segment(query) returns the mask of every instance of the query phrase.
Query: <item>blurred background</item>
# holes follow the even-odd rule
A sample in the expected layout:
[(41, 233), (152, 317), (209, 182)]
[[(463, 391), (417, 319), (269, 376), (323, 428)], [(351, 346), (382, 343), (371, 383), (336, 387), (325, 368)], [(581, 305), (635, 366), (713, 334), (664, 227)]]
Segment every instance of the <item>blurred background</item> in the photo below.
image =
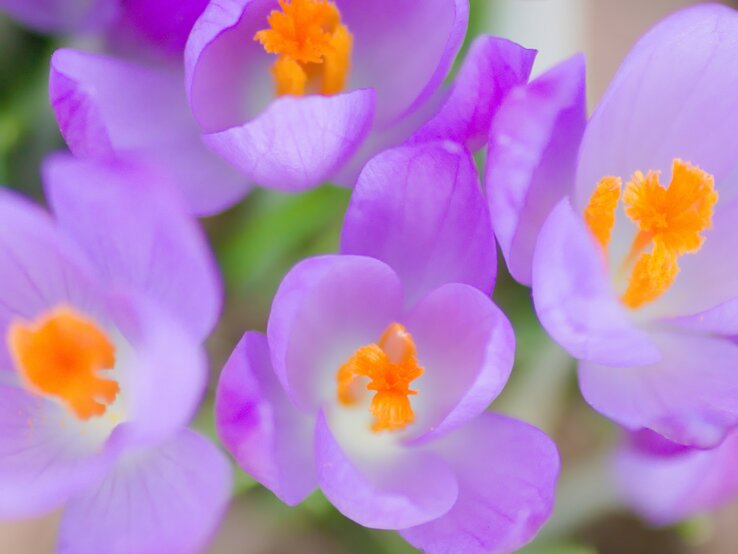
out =
[[(620, 434), (616, 428), (588, 408), (578, 392), (573, 362), (548, 339), (535, 320), (527, 290), (514, 284), (502, 268), (494, 296), (514, 324), (518, 337), (518, 352), (511, 382), (492, 408), (532, 422), (553, 436), (561, 449), (563, 468), (553, 518), (523, 554), (730, 554), (738, 552), (738, 503), (671, 528), (651, 529), (624, 508), (609, 478), (610, 453)], [(231, 350), (245, 329), (263, 329), (273, 294), (282, 276), (298, 259), (318, 253), (335, 251), (349, 192), (327, 186), (295, 197), (260, 189), (225, 214), (203, 221), (223, 271), (228, 297), (221, 324), (209, 341), (213, 382)], [(686, 0), (472, 0), (470, 36), (488, 32), (540, 50), (533, 75), (578, 52), (586, 53), (589, 108), (593, 109), (628, 49), (643, 32), (664, 16), (695, 1)], [(317, 493), (297, 508), (288, 508), (239, 471), (231, 508), (210, 548), (208, 554), (277, 554), (298, 552), (302, 554), (398, 554), (413, 552), (395, 533), (366, 530), (343, 518)], [(39, 35), (19, 27), (0, 13), (0, 182), (40, 199), (39, 163), (46, 153), (64, 147), (47, 103), (48, 58), (55, 48), (70, 42), (62, 38)], [(0, 522), (0, 554), (46, 554), (54, 551), (57, 514), (39, 520)], [(194, 426), (214, 437), (211, 398), (204, 405)]]

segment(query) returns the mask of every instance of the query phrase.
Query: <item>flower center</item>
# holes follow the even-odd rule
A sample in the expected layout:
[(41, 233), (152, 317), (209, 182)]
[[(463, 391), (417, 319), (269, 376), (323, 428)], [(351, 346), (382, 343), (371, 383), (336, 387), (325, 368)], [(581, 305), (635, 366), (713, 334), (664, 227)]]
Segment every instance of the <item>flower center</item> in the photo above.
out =
[(254, 39), (262, 44), (266, 52), (278, 55), (272, 69), (277, 94), (302, 96), (310, 89), (325, 95), (337, 94), (344, 89), (350, 67), (353, 38), (347, 27), (341, 23), (341, 15), (335, 4), (327, 0), (279, 0), (281, 11), (273, 10), (268, 17), (269, 28), (257, 32)]
[(11, 356), (18, 372), (32, 390), (60, 399), (78, 418), (84, 420), (104, 414), (108, 405), (113, 402), (120, 388), (116, 381), (99, 377), (97, 371), (114, 368), (115, 362), (115, 348), (103, 331), (93, 322), (68, 307), (61, 306), (42, 314), (36, 321), (30, 322), (19, 320), (12, 322), (8, 330), (7, 339)]
[[(632, 267), (627, 287), (621, 298), (622, 303), (630, 308), (638, 308), (657, 299), (669, 289), (675, 280), (679, 271), (678, 260), (680, 256), (699, 251), (706, 238), (700, 233), (711, 228), (713, 211), (718, 198), (712, 175), (686, 162), (674, 159), (671, 182), (667, 188), (660, 184), (658, 172), (650, 171), (645, 175), (639, 171), (634, 174), (622, 193), (626, 216), (637, 226), (638, 231), (623, 265), (624, 271)], [(599, 181), (584, 212), (585, 223), (605, 252), (609, 244), (615, 221), (615, 214), (621, 195), (622, 183), (620, 177), (606, 176)], [(650, 245), (652, 251), (644, 252)]]
[(337, 395), (340, 402), (348, 406), (357, 404), (361, 393), (359, 378), (364, 377), (370, 379), (365, 390), (376, 391), (370, 405), (370, 412), (374, 418), (372, 429), (376, 431), (387, 430), (391, 431), (403, 429), (414, 421), (415, 416), (408, 396), (418, 394), (409, 388), (410, 383), (425, 372), (418, 364), (416, 346), (411, 336), (400, 323), (391, 323), (378, 342), (359, 348), (337, 372)]

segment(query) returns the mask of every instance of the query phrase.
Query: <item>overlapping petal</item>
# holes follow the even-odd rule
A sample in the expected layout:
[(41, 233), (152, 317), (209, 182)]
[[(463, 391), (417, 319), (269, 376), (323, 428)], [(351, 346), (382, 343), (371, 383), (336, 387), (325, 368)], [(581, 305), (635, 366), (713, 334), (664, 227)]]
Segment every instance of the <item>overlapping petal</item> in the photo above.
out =
[(738, 436), (732, 434), (719, 447), (709, 450), (682, 450), (670, 455), (656, 454), (638, 444), (625, 442), (617, 453), (614, 462), (614, 473), (620, 490), (628, 505), (653, 524), (660, 525), (673, 524), (702, 512), (714, 509), (731, 500), (738, 494), (738, 473), (734, 470), (738, 456)]
[(200, 552), (215, 531), (230, 496), (231, 470), (223, 454), (205, 438), (191, 431), (184, 430), (169, 441), (148, 450), (128, 453), (102, 483), (69, 503), (63, 515), (60, 531), (58, 550), (61, 554), (89, 554), (103, 552), (114, 554), (159, 554), (163, 552), (175, 552), (185, 554)]
[(51, 400), (36, 395), (17, 386), (2, 384), (0, 388), (0, 491), (0, 517), (12, 519), (42, 515), (62, 506), (68, 499), (93, 485), (104, 476), (115, 459), (117, 451), (112, 448), (100, 447), (99, 443), (62, 426), (65, 408)]
[(477, 150), (486, 142), (492, 120), (501, 102), (512, 88), (527, 82), (536, 53), (508, 40), (490, 36), (479, 36), (472, 44), (458, 73), (455, 77), (448, 97), (435, 115), (412, 136), (410, 141), (417, 142), (432, 140), (451, 140), (465, 145), (472, 151)]
[(228, 207), (248, 191), (249, 183), (202, 144), (199, 129), (191, 115), (183, 88), (181, 71), (172, 67), (151, 67), (110, 57), (84, 53), (69, 49), (60, 49), (52, 55), (49, 88), (50, 100), (62, 134), (73, 153), (82, 157), (109, 158), (115, 156), (135, 156), (160, 165), (176, 179), (190, 210), (197, 214), (209, 214)]
[(390, 323), (399, 319), (402, 307), (402, 286), (396, 274), (381, 261), (359, 256), (336, 255), (311, 258), (297, 264), (283, 280), (273, 302), (267, 333), (274, 370), (291, 399), (299, 407), (316, 409), (322, 401), (335, 398), (335, 380), (338, 369), (358, 348), (377, 341)]
[(490, 131), (485, 181), (495, 232), (511, 273), (515, 279), (526, 285), (531, 283), (531, 265), (537, 237), (546, 218), (558, 201), (569, 193), (574, 182), (577, 152), (586, 121), (586, 110), (584, 60), (582, 56), (575, 56), (552, 69), (528, 85), (514, 90), (503, 100)]
[(132, 294), (118, 293), (111, 297), (108, 308), (111, 319), (130, 348), (117, 352), (117, 366), (121, 369), (120, 386), (127, 396), (126, 418), (130, 423), (126, 440), (135, 443), (152, 443), (170, 438), (175, 433), (186, 426), (194, 415), (205, 389), (208, 368), (206, 357), (201, 345), (181, 323), (148, 299)]
[(738, 123), (737, 99), (735, 95), (715, 93), (738, 88), (738, 66), (735, 62), (736, 40), (738, 33), (738, 12), (726, 6), (705, 4), (680, 11), (659, 23), (636, 44), (622, 65), (592, 117), (583, 139), (577, 178), (577, 206), (582, 208), (600, 177), (614, 175), (627, 179), (634, 171), (660, 170), (668, 176), (674, 158), (686, 160), (713, 174), (723, 202), (738, 192), (738, 165), (734, 154), (738, 149), (738, 136), (734, 131)]
[(738, 345), (726, 339), (682, 333), (666, 332), (652, 335), (662, 354), (662, 359), (653, 364), (636, 367), (607, 367), (591, 362), (580, 362), (579, 379), (583, 396), (595, 409), (629, 429), (648, 428), (678, 443), (709, 449), (719, 444), (730, 430), (738, 425), (738, 408), (735, 399), (738, 394), (738, 374), (735, 370), (735, 361), (738, 356)]
[(609, 282), (602, 253), (584, 225), (582, 218), (575, 214), (568, 199), (564, 199), (555, 207), (542, 228), (534, 255), (532, 276), (534, 305), (539, 319), (550, 335), (574, 357), (609, 366), (637, 366), (656, 362), (662, 356), (646, 332), (638, 328), (618, 300)]
[(232, 354), (221, 375), (217, 393), (215, 410), (219, 436), (240, 466), (289, 505), (294, 505), (302, 501), (317, 485), (315, 473), (313, 441), (314, 415), (298, 411), (290, 402), (272, 369), (269, 350), (266, 339), (261, 333), (246, 333)]
[(467, 149), (451, 142), (431, 142), (387, 150), (369, 162), (360, 177), (347, 212), (343, 229), (341, 249), (343, 253), (371, 256), (389, 264), (403, 280), (407, 305), (412, 305), (424, 295), (443, 284), (453, 282), (467, 283), (489, 294), (493, 286), (496, 273), (496, 253), (487, 206), (482, 196), (474, 163)]
[(203, 140), (217, 153), (256, 183), (279, 190), (296, 191), (308, 189), (330, 178), (356, 151), (370, 129), (374, 113), (375, 93), (369, 88), (332, 96), (284, 97), (275, 100), (255, 119), (219, 132), (204, 135)]
[(371, 466), (364, 461), (350, 458), (338, 443), (322, 412), (317, 419), (315, 441), (316, 465), (320, 487), (326, 496), (336, 508), (349, 518), (367, 527), (386, 529), (399, 529), (420, 524), (437, 518), (448, 511), (455, 502), (457, 495), (457, 483), (452, 471), (438, 456), (429, 452), (407, 450), (400, 455), (377, 466)]
[(415, 425), (424, 432), (423, 439), (444, 434), (453, 428), (480, 415), (500, 392), (507, 381), (513, 366), (515, 346), (513, 329), (504, 314), (484, 294), (470, 286), (461, 284), (448, 284), (437, 289), (421, 300), (405, 319), (405, 326), (417, 345), (419, 363), (425, 370), (424, 374), (414, 382), (414, 388), (420, 392), (412, 400), (418, 419)]
[(103, 307), (102, 293), (92, 265), (77, 244), (61, 232), (46, 212), (20, 196), (7, 190), (1, 190), (0, 198), (0, 273), (3, 277), (3, 285), (0, 289), (0, 335), (3, 339), (0, 355), (0, 368), (8, 371), (11, 367), (4, 339), (10, 322), (15, 318), (33, 319), (46, 310), (61, 305), (71, 305), (92, 317), (101, 316)]
[(449, 554), (457, 552), (468, 554), (503, 554), (514, 551), (532, 539), (551, 513), (559, 467), (559, 456), (555, 445), (543, 432), (525, 423), (500, 415), (488, 413), (443, 438), (433, 448), (447, 460), (454, 470), (459, 484), (458, 500), (447, 514), (426, 524), (402, 530), (401, 534), (414, 546), (430, 554)]
[(213, 329), (220, 310), (221, 298), (220, 283), (215, 264), (203, 234), (190, 217), (169, 181), (152, 168), (122, 161), (80, 161), (66, 155), (49, 158), (44, 169), (46, 189), (51, 205), (62, 228), (68, 232), (86, 252), (108, 285), (140, 292), (155, 300), (179, 319), (181, 325), (190, 330), (196, 339), (203, 339)]

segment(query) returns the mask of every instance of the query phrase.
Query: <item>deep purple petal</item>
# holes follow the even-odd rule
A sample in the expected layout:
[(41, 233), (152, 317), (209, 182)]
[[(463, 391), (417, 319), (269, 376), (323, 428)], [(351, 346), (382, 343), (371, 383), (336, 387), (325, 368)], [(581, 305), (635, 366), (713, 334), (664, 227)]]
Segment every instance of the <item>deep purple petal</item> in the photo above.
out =
[(484, 411), (503, 388), (511, 372), (514, 359), (515, 339), (512, 327), (504, 315), (486, 295), (470, 286), (461, 284), (450, 284), (437, 289), (421, 300), (404, 321), (417, 346), (419, 364), (426, 370), (413, 384), (413, 389), (419, 392), (412, 400), (418, 420), (414, 427), (427, 431), (425, 437), (441, 434), (477, 416)]
[(577, 56), (557, 66), (528, 85), (513, 90), (502, 103), (492, 125), (489, 141), (485, 181), (495, 232), (511, 273), (515, 279), (526, 285), (531, 283), (531, 266), (537, 237), (546, 218), (557, 202), (572, 190), (578, 148), (586, 121), (586, 109), (584, 60), (582, 56)]
[(311, 258), (297, 264), (283, 280), (273, 302), (267, 333), (274, 370), (292, 401), (297, 405), (314, 409), (324, 401), (335, 398), (336, 372), (359, 347), (376, 342), (390, 323), (400, 320), (402, 305), (402, 289), (399, 279), (390, 268), (378, 260), (357, 256), (334, 255)]
[(585, 227), (583, 220), (575, 214), (568, 199), (564, 199), (555, 208), (544, 224), (535, 251), (532, 276), (534, 305), (539, 319), (550, 335), (574, 357), (602, 364), (634, 366), (652, 363), (659, 359), (659, 351), (646, 334), (634, 325), (624, 307), (619, 302), (609, 282), (602, 253)]
[(126, 294), (116, 294), (110, 299), (109, 310), (113, 323), (129, 346), (126, 350), (118, 353), (117, 366), (120, 370), (120, 385), (127, 398), (126, 415), (130, 425), (129, 433), (131, 440), (137, 442), (150, 442), (168, 438), (186, 425), (194, 415), (204, 392), (207, 376), (207, 359), (199, 341), (192, 338), (191, 333), (174, 318), (146, 299)]
[(5, 11), (11, 17), (26, 25), (43, 32), (52, 33), (78, 33), (97, 30), (110, 23), (118, 12), (119, 8), (119, 0), (0, 0), (0, 11)]
[(291, 404), (272, 369), (266, 337), (259, 333), (250, 332), (245, 334), (226, 364), (221, 374), (216, 396), (215, 411), (219, 437), (243, 469), (278, 496), (284, 502), (290, 505), (299, 504), (317, 485), (314, 466), (313, 435), (315, 415), (300, 412)]
[(255, 119), (223, 131), (204, 135), (203, 139), (212, 149), (242, 172), (252, 181), (260, 185), (281, 190), (298, 191), (317, 186), (337, 172), (355, 152), (368, 133), (373, 119), (375, 98), (374, 91), (369, 88), (332, 96), (282, 97), (272, 102), (266, 110)]
[(92, 267), (81, 249), (55, 225), (48, 214), (19, 195), (4, 189), (0, 192), (0, 270), (3, 280), (0, 290), (0, 371), (12, 369), (5, 342), (9, 323), (16, 318), (32, 320), (47, 310), (62, 305), (69, 305), (93, 318), (102, 315), (103, 302), (99, 283)]
[(47, 513), (59, 507), (72, 496), (95, 484), (97, 480), (103, 477), (114, 460), (114, 453), (106, 449), (100, 450), (96, 441), (62, 425), (66, 417), (65, 410), (61, 405), (12, 385), (0, 385), (0, 491), (0, 517), (14, 519)]
[(129, 26), (132, 34), (131, 39), (142, 38), (159, 49), (171, 55), (182, 55), (187, 38), (196, 20), (203, 11), (209, 0), (125, 0), (121, 6), (123, 21), (118, 21), (118, 26), (124, 25)]
[(455, 505), (447, 514), (434, 521), (400, 532), (411, 544), (429, 554), (449, 554), (461, 552), (465, 554), (505, 554), (516, 550), (531, 540), (549, 516), (553, 507), (555, 489), (559, 468), (559, 458), (555, 443), (541, 431), (521, 421), (490, 413), (447, 436), (435, 448), (448, 459), (455, 471), (459, 482), (459, 495)]
[(209, 214), (226, 208), (244, 195), (250, 188), (246, 180), (202, 144), (200, 132), (188, 108), (182, 82), (181, 70), (174, 67), (149, 67), (112, 58), (61, 48), (52, 55), (49, 88), (50, 100), (62, 134), (73, 153), (82, 157), (138, 156), (160, 165), (174, 177), (190, 209), (196, 214)]
[(738, 69), (735, 38), (738, 34), (738, 13), (734, 9), (716, 4), (706, 4), (682, 10), (664, 20), (642, 38), (631, 51), (616, 75), (594, 114), (584, 136), (577, 179), (577, 204), (582, 208), (600, 177), (613, 174), (627, 180), (634, 171), (661, 170), (667, 180), (674, 157), (686, 160), (713, 174), (722, 200), (734, 197), (738, 190), (738, 161), (734, 153), (738, 150), (738, 96), (731, 94), (716, 94), (716, 91), (729, 91), (738, 89)]
[(719, 447), (709, 450), (688, 450), (677, 455), (667, 456), (655, 455), (629, 444), (623, 445), (617, 453), (614, 462), (614, 470), (619, 489), (630, 507), (654, 525), (666, 525), (676, 523), (705, 511), (714, 509), (734, 499), (738, 494), (738, 474), (735, 470), (738, 459), (738, 435), (732, 434)]
[(62, 227), (81, 245), (109, 285), (136, 291), (146, 295), (172, 313), (197, 339), (203, 339), (215, 325), (221, 306), (221, 291), (218, 272), (203, 233), (188, 215), (184, 206), (172, 191), (170, 182), (150, 168), (125, 162), (81, 161), (66, 155), (57, 155), (48, 159), (44, 167), (46, 191), (53, 209)]
[(424, 0), (421, 9), (415, 0), (375, 0), (369, 3), (363, 0), (342, 0), (337, 3), (344, 20), (355, 38), (349, 89), (374, 88), (377, 94), (377, 125), (382, 128), (421, 106), (439, 86), (451, 67), (466, 34), (469, 14), (468, 0)]
[(58, 553), (71, 554), (104, 552), (112, 554), (160, 554), (166, 552), (186, 554), (201, 552), (215, 530), (229, 500), (231, 487), (231, 471), (225, 456), (205, 438), (188, 430), (183, 430), (175, 438), (157, 447), (128, 454), (102, 483), (68, 504), (64, 512), (60, 529)]
[(391, 459), (378, 467), (348, 457), (336, 440), (322, 412), (317, 419), (315, 442), (318, 481), (324, 494), (339, 511), (354, 521), (366, 527), (385, 529), (401, 529), (435, 519), (448, 511), (455, 502), (457, 495), (457, 483), (449, 467), (433, 453), (409, 450), (400, 457)]
[(441, 285), (453, 282), (469, 283), (487, 293), (491, 293), (496, 273), (496, 253), (487, 206), (482, 195), (474, 162), (466, 149), (450, 142), (432, 142), (387, 150), (369, 162), (361, 174), (346, 215), (342, 237), (341, 252), (370, 256), (384, 261), (396, 271), (403, 281), (407, 305), (411, 305), (427, 293)]
[(705, 448), (717, 446), (731, 428), (738, 426), (738, 405), (735, 401), (738, 390), (738, 373), (734, 364), (738, 356), (738, 346), (731, 341), (707, 336), (697, 336), (681, 332), (653, 334), (654, 341), (662, 351), (662, 359), (654, 364), (636, 367), (606, 367), (590, 362), (580, 362), (579, 379), (583, 396), (595, 409), (629, 429), (648, 428), (678, 443)]
[(516, 86), (527, 82), (536, 53), (508, 40), (490, 36), (480, 36), (473, 42), (455, 79), (449, 96), (437, 114), (411, 137), (412, 142), (449, 139), (465, 145), (472, 151), (477, 150), (486, 142), (492, 120), (500, 104), (511, 89)]

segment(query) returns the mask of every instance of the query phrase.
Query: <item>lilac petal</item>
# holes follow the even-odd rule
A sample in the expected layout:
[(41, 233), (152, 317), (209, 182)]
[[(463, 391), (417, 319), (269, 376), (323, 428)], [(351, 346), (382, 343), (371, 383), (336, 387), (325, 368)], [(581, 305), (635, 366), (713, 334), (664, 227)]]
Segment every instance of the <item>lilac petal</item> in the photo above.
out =
[(221, 303), (221, 290), (218, 273), (204, 235), (169, 188), (170, 183), (150, 168), (125, 162), (81, 161), (66, 155), (58, 155), (47, 159), (44, 168), (46, 191), (53, 209), (61, 225), (85, 250), (109, 285), (137, 291), (155, 300), (168, 310), (200, 340), (207, 336), (217, 321)]
[(692, 315), (675, 318), (668, 321), (668, 322), (701, 334), (713, 334), (733, 337), (738, 336), (738, 298), (734, 298), (709, 309)]
[(735, 401), (738, 390), (738, 374), (735, 370), (735, 361), (738, 357), (738, 346), (731, 341), (707, 336), (697, 336), (681, 332), (654, 334), (654, 340), (662, 352), (662, 360), (652, 364), (638, 367), (607, 367), (591, 362), (580, 362), (579, 379), (582, 395), (595, 409), (629, 429), (648, 428), (678, 443), (704, 448), (716, 447), (731, 428), (738, 426), (738, 406)]
[(418, 419), (415, 425), (424, 430), (431, 429), (422, 437), (437, 436), (481, 414), (504, 387), (512, 369), (514, 359), (515, 339), (512, 327), (504, 315), (487, 296), (470, 286), (461, 284), (450, 284), (437, 289), (421, 300), (404, 321), (417, 346), (419, 364), (426, 370), (412, 385), (419, 393), (411, 399)]
[(421, 9), (415, 0), (375, 0), (369, 3), (362, 0), (343, 0), (339, 5), (343, 18), (355, 38), (349, 89), (373, 87), (377, 94), (377, 125), (382, 128), (420, 107), (439, 86), (451, 67), (466, 34), (469, 12), (468, 0), (425, 0)]
[(0, 385), (0, 491), (0, 517), (12, 519), (40, 515), (59, 507), (72, 496), (95, 484), (96, 480), (102, 478), (115, 459), (114, 453), (108, 449), (99, 450), (93, 441), (63, 426), (65, 408), (51, 400), (35, 395), (15, 386)]
[(148, 67), (111, 58), (62, 48), (52, 55), (49, 88), (50, 98), (61, 132), (73, 153), (81, 157), (139, 156), (159, 164), (175, 177), (190, 210), (198, 214), (210, 214), (224, 209), (246, 194), (249, 186), (246, 180), (202, 144), (199, 130), (190, 113), (182, 85), (181, 71), (172, 67)]
[(184, 554), (201, 552), (218, 525), (229, 499), (231, 487), (231, 470), (223, 454), (205, 438), (188, 430), (182, 430), (175, 438), (157, 447), (129, 454), (101, 484), (68, 504), (63, 516), (60, 531), (58, 553), (63, 554), (103, 552), (114, 554), (154, 554), (173, 552)]
[(293, 506), (299, 503), (317, 486), (314, 466), (313, 439), (314, 415), (299, 412), (289, 401), (271, 366), (269, 348), (265, 337), (261, 333), (250, 332), (245, 334), (231, 355), (221, 374), (216, 396), (215, 413), (219, 437), (242, 468), (286, 503)]
[(712, 228), (705, 232), (706, 240), (697, 253), (681, 257), (679, 263), (681, 270), (673, 285), (660, 301), (667, 316), (682, 316), (707, 310), (732, 299), (738, 297), (738, 257), (734, 256), (736, 242), (738, 238), (738, 198), (724, 202), (721, 194), (714, 216)]
[(511, 89), (516, 86), (527, 82), (536, 53), (508, 40), (490, 36), (480, 36), (473, 42), (457, 75), (448, 98), (435, 116), (413, 135), (410, 141), (417, 142), (438, 139), (448, 139), (465, 145), (472, 151), (478, 150), (486, 142), (492, 120), (500, 104)]
[(407, 305), (411, 305), (427, 293), (443, 284), (453, 282), (469, 283), (487, 293), (491, 293), (496, 273), (496, 253), (487, 206), (482, 195), (474, 162), (466, 149), (450, 142), (432, 142), (385, 151), (367, 164), (359, 179), (346, 215), (342, 236), (341, 252), (370, 256), (384, 261), (396, 271), (403, 281)]
[(444, 438), (434, 447), (449, 460), (460, 482), (458, 500), (447, 514), (434, 521), (401, 531), (402, 536), (414, 546), (430, 554), (448, 554), (458, 552), (466, 554), (502, 554), (515, 551), (532, 539), (549, 516), (553, 507), (556, 482), (560, 465), (557, 449), (552, 440), (541, 431), (523, 422), (496, 414), (488, 413)]
[(126, 22), (130, 25), (138, 37), (143, 37), (151, 44), (155, 45), (161, 50), (172, 55), (181, 55), (190, 32), (195, 21), (204, 10), (208, 0), (135, 0), (126, 0), (121, 7)]
[(207, 360), (199, 341), (193, 339), (190, 332), (157, 305), (134, 295), (120, 293), (110, 298), (109, 307), (111, 319), (129, 347), (119, 352), (117, 363), (121, 370), (120, 386), (123, 391), (128, 391), (126, 401), (130, 440), (134, 442), (150, 442), (168, 438), (186, 425), (194, 415), (205, 389), (207, 374)]
[(203, 140), (217, 153), (236, 167), (253, 181), (263, 186), (290, 191), (300, 191), (319, 185), (340, 169), (356, 151), (371, 127), (374, 112), (375, 94), (370, 88), (332, 96), (282, 97), (272, 102), (268, 108), (254, 120), (223, 131), (204, 135)]
[(26, 25), (43, 32), (52, 33), (77, 33), (91, 31), (99, 29), (110, 23), (118, 12), (119, 8), (119, 0), (0, 0), (0, 11), (5, 11), (11, 17)]
[(528, 85), (513, 90), (502, 103), (492, 125), (490, 135), (485, 179), (494, 228), (509, 269), (515, 279), (526, 285), (531, 284), (531, 267), (537, 237), (546, 218), (558, 201), (571, 190), (574, 179), (577, 152), (586, 121), (586, 110), (584, 60), (582, 56), (576, 56), (557, 66)]
[(187, 96), (195, 119), (206, 132), (210, 133), (236, 126), (256, 116), (273, 97), (274, 86), (270, 70), (274, 57), (265, 53), (261, 44), (254, 40), (254, 35), (267, 26), (267, 17), (272, 10), (278, 8), (277, 0), (212, 0), (194, 25), (185, 48), (185, 76)]
[(629, 506), (654, 525), (673, 524), (702, 512), (714, 509), (734, 499), (738, 493), (738, 473), (735, 468), (738, 457), (738, 435), (732, 434), (721, 444), (712, 450), (687, 450), (672, 456), (656, 455), (630, 444), (623, 445), (616, 454), (614, 461), (614, 472), (618, 487)]
[(0, 371), (11, 369), (12, 365), (9, 358), (5, 342), (8, 326), (14, 318), (33, 320), (46, 310), (63, 305), (69, 305), (93, 318), (102, 315), (103, 299), (93, 268), (81, 249), (55, 225), (47, 213), (20, 196), (5, 189), (0, 192), (0, 273), (3, 277), (3, 284), (0, 288), (0, 336), (3, 340), (0, 349)]
[(551, 336), (575, 358), (612, 366), (636, 366), (656, 362), (660, 357), (659, 352), (646, 333), (635, 327), (610, 286), (602, 254), (586, 228), (582, 219), (575, 214), (569, 201), (565, 198), (555, 208), (544, 224), (535, 251), (532, 276), (534, 304), (539, 320)]
[(738, 89), (735, 37), (738, 33), (738, 12), (726, 6), (705, 4), (680, 11), (661, 22), (638, 42), (625, 60), (595, 112), (583, 138), (577, 181), (577, 205), (582, 208), (600, 177), (613, 174), (627, 180), (634, 171), (661, 170), (665, 177), (669, 175), (674, 157), (686, 160), (713, 174), (723, 201), (736, 194), (738, 162), (734, 154), (738, 149), (738, 97), (733, 94), (715, 94), (715, 91)]
[(267, 329), (267, 333), (274, 370), (292, 401), (300, 407), (314, 409), (325, 401), (335, 399), (336, 372), (358, 348), (377, 341), (390, 323), (400, 319), (402, 304), (402, 289), (399, 279), (390, 268), (378, 260), (358, 256), (335, 255), (311, 258), (298, 263), (284, 278), (274, 299)]
[(380, 467), (371, 467), (367, 464), (349, 458), (336, 440), (322, 412), (317, 419), (315, 442), (318, 481), (324, 494), (339, 511), (352, 520), (366, 527), (384, 529), (400, 529), (420, 524), (437, 518), (447, 512), (455, 502), (457, 495), (457, 484), (453, 474), (445, 463), (432, 453), (408, 450), (399, 459), (395, 458)]

